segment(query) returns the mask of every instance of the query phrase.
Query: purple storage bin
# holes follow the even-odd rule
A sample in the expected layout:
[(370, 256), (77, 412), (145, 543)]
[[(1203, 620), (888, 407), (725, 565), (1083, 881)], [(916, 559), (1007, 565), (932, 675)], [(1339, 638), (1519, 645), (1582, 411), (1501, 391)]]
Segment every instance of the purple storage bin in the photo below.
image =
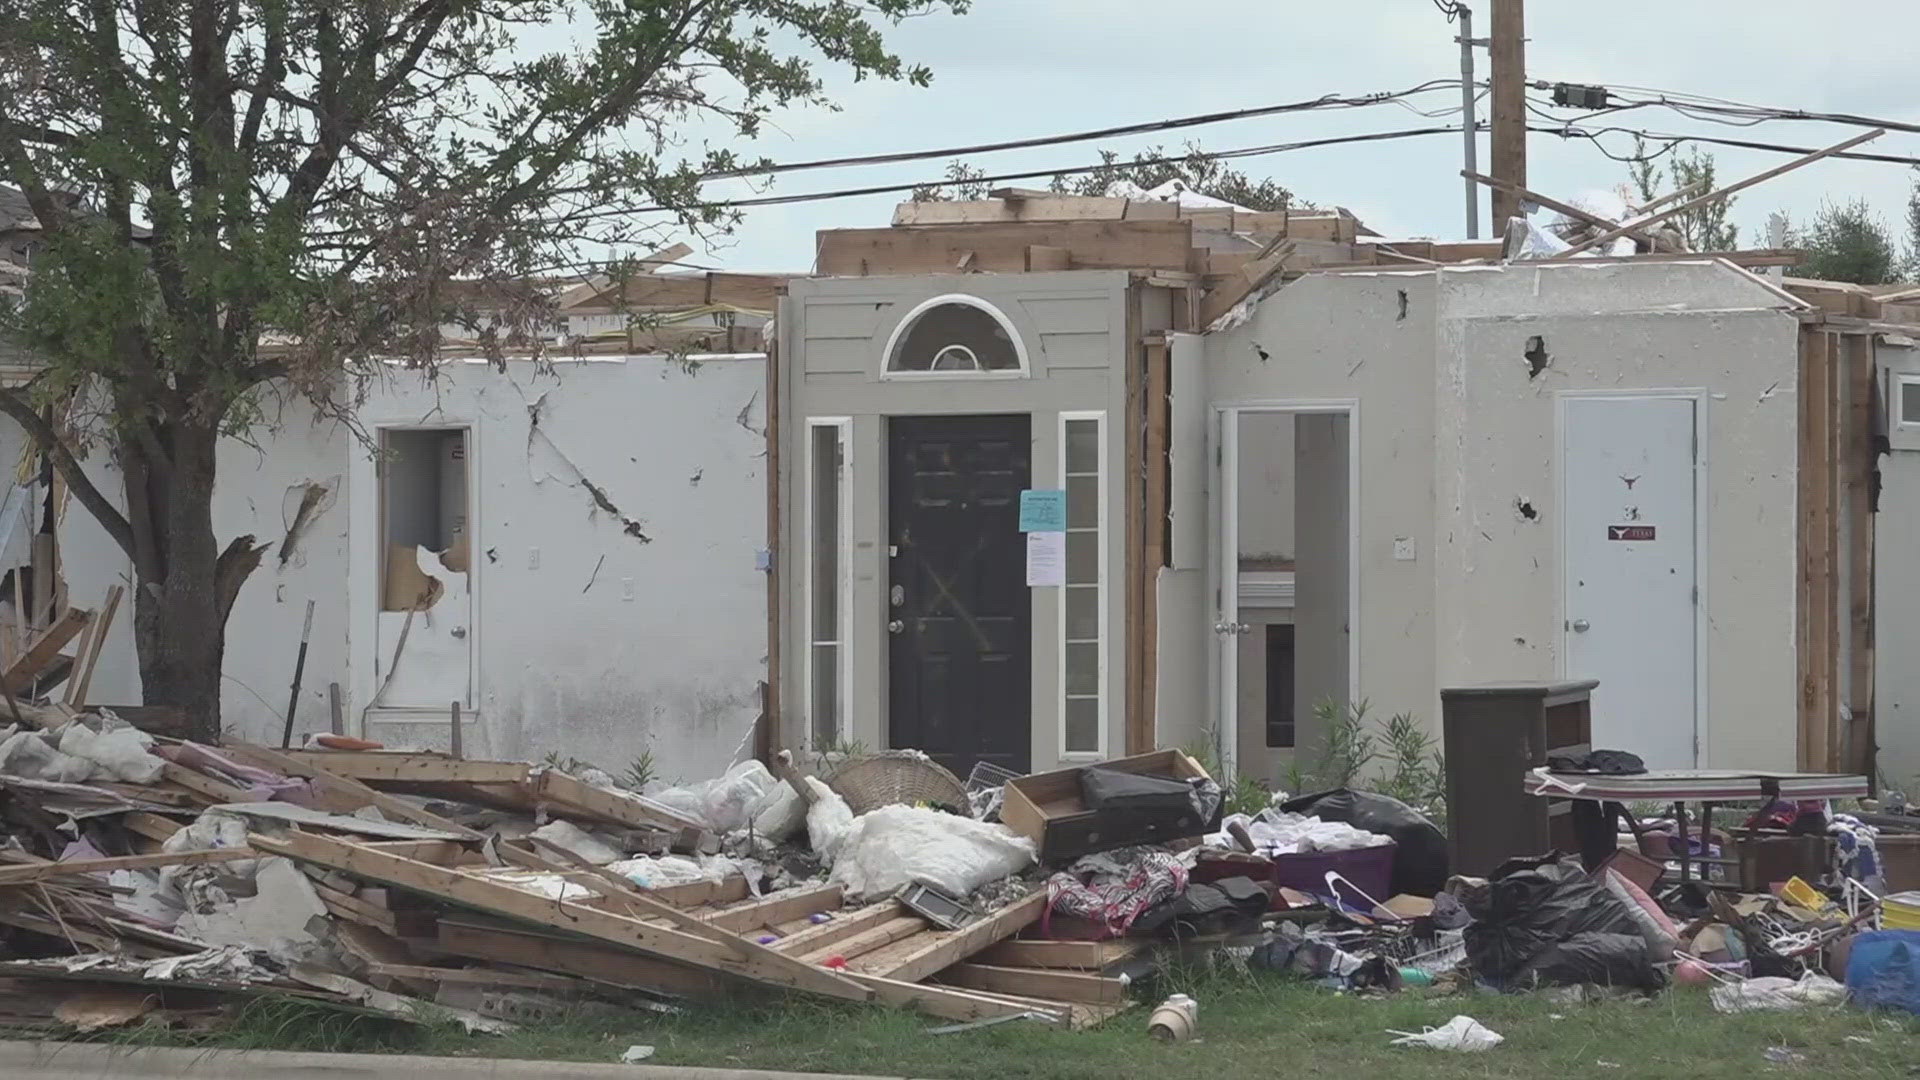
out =
[[(1383, 903), (1391, 897), (1390, 890), (1396, 845), (1391, 842), (1380, 846), (1337, 852), (1320, 852), (1273, 856), (1272, 881), (1276, 884), (1328, 900), (1330, 891), (1325, 875), (1330, 871), (1337, 873), (1376, 901)], [(1338, 898), (1352, 908), (1365, 911), (1365, 901), (1344, 891)]]

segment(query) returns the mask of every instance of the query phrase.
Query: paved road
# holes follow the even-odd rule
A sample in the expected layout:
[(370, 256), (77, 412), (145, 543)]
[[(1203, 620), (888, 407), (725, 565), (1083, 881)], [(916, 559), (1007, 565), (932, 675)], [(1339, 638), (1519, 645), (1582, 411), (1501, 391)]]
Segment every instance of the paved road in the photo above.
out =
[(0, 1042), (0, 1076), (10, 1080), (258, 1080), (617, 1080), (879, 1080), (869, 1077), (662, 1066), (574, 1063), (388, 1055), (319, 1054), (252, 1051), (209, 1051), (46, 1042)]

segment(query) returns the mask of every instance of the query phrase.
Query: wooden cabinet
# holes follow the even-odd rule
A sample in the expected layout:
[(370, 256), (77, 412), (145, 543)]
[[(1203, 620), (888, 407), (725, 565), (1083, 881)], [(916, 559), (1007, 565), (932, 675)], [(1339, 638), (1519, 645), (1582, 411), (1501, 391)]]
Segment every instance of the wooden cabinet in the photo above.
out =
[(1522, 781), (1527, 771), (1545, 765), (1549, 754), (1585, 752), (1591, 744), (1591, 694), (1598, 682), (1588, 681), (1490, 684), (1442, 689), (1443, 745), (1445, 753), (1450, 867), (1452, 873), (1483, 877), (1508, 858), (1537, 855), (1569, 842), (1551, 827), (1549, 801), (1523, 792)]

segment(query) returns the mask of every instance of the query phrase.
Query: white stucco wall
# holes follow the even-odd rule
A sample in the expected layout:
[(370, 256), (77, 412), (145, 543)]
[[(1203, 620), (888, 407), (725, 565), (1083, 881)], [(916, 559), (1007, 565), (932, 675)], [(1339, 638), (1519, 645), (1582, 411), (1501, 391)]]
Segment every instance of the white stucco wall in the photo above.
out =
[[(764, 357), (704, 358), (691, 373), (675, 360), (653, 357), (563, 362), (544, 375), (517, 361), (503, 374), (481, 363), (452, 363), (433, 384), (403, 373), (374, 387), (359, 414), (362, 424), (472, 425), (474, 466), (475, 700), (478, 714), (465, 735), (467, 754), (536, 759), (552, 751), (620, 771), (644, 750), (652, 750), (664, 776), (694, 779), (715, 774), (734, 758), (760, 710), (758, 687), (766, 667), (766, 580), (755, 559), (765, 546)], [(278, 739), (306, 599), (318, 602), (297, 723), (299, 731), (326, 729), (328, 682), (342, 684), (351, 731), (372, 691), (371, 671), (354, 669), (353, 655), (369, 652), (379, 570), (354, 554), (357, 528), (376, 536), (377, 520), (355, 519), (354, 458), (369, 452), (336, 421), (315, 422), (311, 409), (298, 401), (267, 405), (273, 427), (223, 445), (214, 516), (221, 541), (245, 532), (275, 546), (241, 591), (228, 627), (223, 722), (246, 739)], [(89, 605), (129, 571), (127, 560), (76, 502), (67, 510), (61, 537), (74, 604)], [(124, 606), (94, 679), (93, 701), (139, 702), (129, 611)], [(282, 566), (277, 550), (307, 482), (331, 485), (335, 492)], [(447, 722), (394, 723), (373, 715), (367, 730), (393, 744), (445, 746)], [(594, 505), (578, 478), (589, 477), (649, 539), (642, 543)], [(118, 502), (121, 478), (98, 454), (88, 465)], [(542, 435), (530, 435), (529, 406), (538, 401)]]
[[(1435, 561), (1437, 576), (1437, 671), (1442, 685), (1563, 677), (1556, 396), (1564, 391), (1705, 389), (1705, 561), (1698, 569), (1705, 623), (1706, 721), (1699, 733), (1703, 766), (1792, 769), (1795, 763), (1794, 629), (1797, 322), (1782, 300), (1746, 276), (1711, 264), (1580, 265), (1443, 273), (1438, 330)], [(1522, 352), (1532, 336), (1542, 337), (1551, 360), (1536, 378)], [(1522, 497), (1538, 511), (1531, 521), (1514, 511)]]
[[(1356, 687), (1378, 718), (1411, 711), (1438, 733), (1440, 687), (1494, 679), (1561, 678), (1556, 397), (1565, 390), (1701, 389), (1704, 393), (1708, 556), (1700, 578), (1707, 611), (1707, 722), (1702, 733), (1702, 765), (1790, 768), (1794, 765), (1794, 535), (1797, 326), (1788, 299), (1742, 273), (1715, 263), (1645, 263), (1334, 274), (1302, 278), (1259, 303), (1243, 325), (1205, 338), (1209, 397), (1217, 404), (1357, 401), (1353, 447), (1359, 458)], [(1534, 334), (1545, 338), (1553, 361), (1535, 380), (1521, 352)], [(1163, 687), (1162, 700), (1214, 701), (1210, 687), (1191, 687), (1182, 695)], [(1525, 497), (1540, 513), (1531, 523), (1514, 513), (1515, 497)], [(1412, 542), (1414, 559), (1393, 558), (1400, 537)]]

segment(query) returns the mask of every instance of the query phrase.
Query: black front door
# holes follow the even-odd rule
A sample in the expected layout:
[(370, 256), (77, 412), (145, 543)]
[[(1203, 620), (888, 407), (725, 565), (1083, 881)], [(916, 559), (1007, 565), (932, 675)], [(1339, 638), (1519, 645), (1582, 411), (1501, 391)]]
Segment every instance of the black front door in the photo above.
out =
[(1030, 482), (1030, 420), (1028, 416), (893, 417), (889, 430), (889, 535), (891, 546), (888, 610), (890, 637), (889, 746), (920, 749), (964, 779), (978, 760), (1025, 773), (1030, 763), (1031, 703), (1031, 598), (1025, 583), (1025, 541), (1018, 529), (1019, 494)]

